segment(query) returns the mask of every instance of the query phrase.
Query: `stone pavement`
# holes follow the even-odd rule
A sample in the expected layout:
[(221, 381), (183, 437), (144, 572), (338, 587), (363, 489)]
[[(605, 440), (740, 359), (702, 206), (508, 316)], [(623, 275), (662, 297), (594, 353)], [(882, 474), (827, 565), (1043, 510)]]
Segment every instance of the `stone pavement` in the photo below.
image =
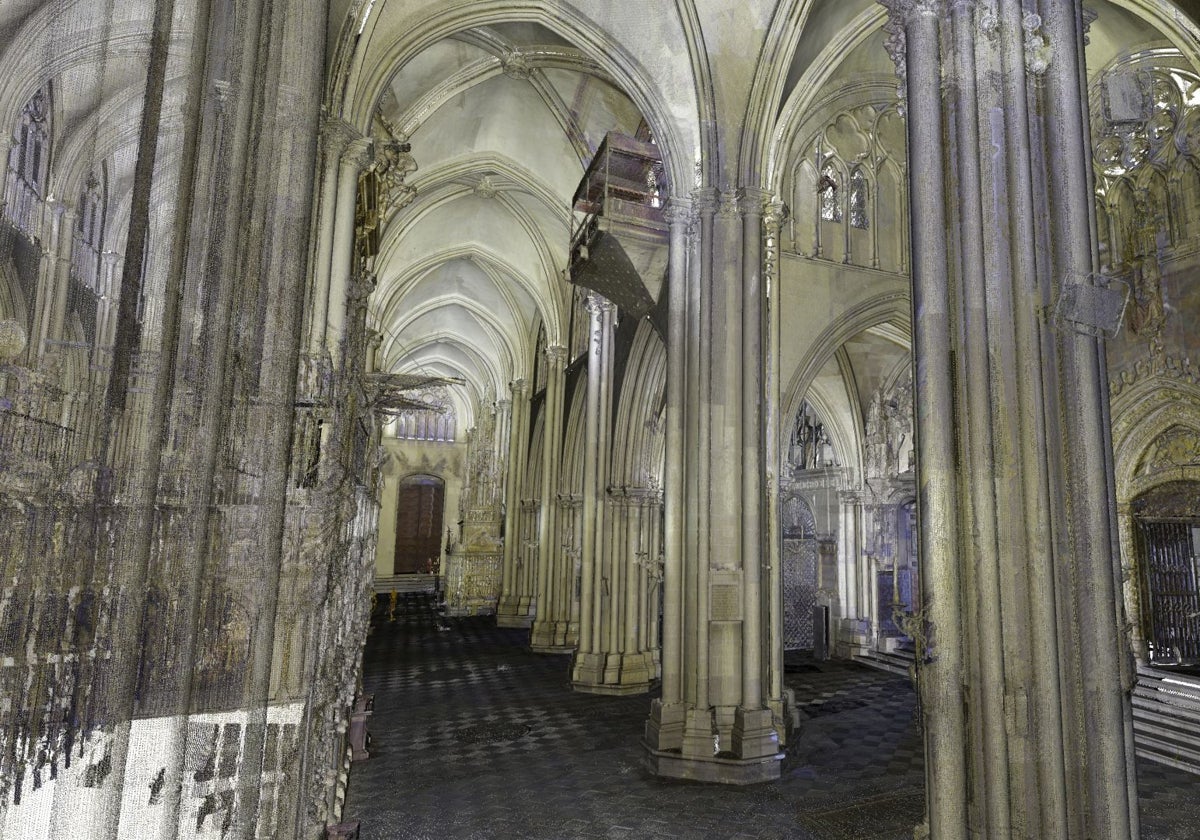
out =
[[(685, 838), (825, 840), (908, 840), (923, 811), (923, 758), (921, 734), (914, 720), (914, 694), (905, 679), (851, 663), (814, 661), (802, 655), (787, 655), (787, 684), (795, 690), (803, 727), (789, 748), (779, 782), (736, 788), (653, 778), (642, 768), (640, 738), (650, 704), (647, 696), (609, 697), (573, 693), (569, 687), (568, 658), (533, 654), (526, 649), (527, 631), (495, 628), (494, 618), (439, 619), (427, 595), (403, 597), (394, 623), (378, 611), (365, 655), (364, 684), (375, 696), (370, 760), (353, 766), (345, 815), (362, 821), (362, 840), (569, 840), (599, 838)], [(1195, 839), (1200, 821), (1200, 778), (1144, 762), (1139, 767), (1145, 840)]]

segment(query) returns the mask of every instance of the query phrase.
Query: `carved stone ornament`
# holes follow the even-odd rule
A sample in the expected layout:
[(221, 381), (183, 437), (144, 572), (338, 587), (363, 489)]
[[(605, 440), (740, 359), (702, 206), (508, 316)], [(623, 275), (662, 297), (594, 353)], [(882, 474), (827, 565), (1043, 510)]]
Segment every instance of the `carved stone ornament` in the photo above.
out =
[(0, 324), (0, 362), (8, 362), (14, 359), (23, 352), (27, 344), (28, 338), (24, 325), (15, 320), (2, 320)]
[(1022, 28), (1025, 34), (1025, 58), (1028, 71), (1035, 76), (1043, 75), (1050, 65), (1052, 50), (1049, 40), (1043, 31), (1041, 17), (1034, 12), (1026, 12), (1023, 17)]
[(488, 199), (494, 198), (498, 193), (498, 189), (490, 175), (485, 175), (479, 180), (474, 189), (474, 193), (481, 198)]
[(380, 180), (382, 205), (380, 209), (382, 215), (406, 207), (415, 199), (417, 189), (405, 183), (407, 176), (419, 168), (411, 152), (411, 146), (408, 142), (391, 141), (381, 144), (375, 163), (376, 173)]
[(512, 79), (521, 80), (525, 80), (529, 78), (532, 70), (524, 53), (518, 50), (514, 50), (507, 53), (501, 60), (502, 69), (505, 75)]
[(1157, 377), (1164, 377), (1193, 385), (1200, 384), (1200, 371), (1193, 367), (1189, 359), (1178, 359), (1162, 353), (1155, 353), (1151, 358), (1138, 360), (1130, 369), (1121, 371), (1110, 380), (1110, 390), (1113, 397), (1117, 396), (1124, 390), (1142, 381)]
[(1146, 475), (1188, 467), (1200, 466), (1200, 431), (1176, 424), (1162, 433), (1147, 449), (1140, 462), (1136, 471), (1137, 476)]

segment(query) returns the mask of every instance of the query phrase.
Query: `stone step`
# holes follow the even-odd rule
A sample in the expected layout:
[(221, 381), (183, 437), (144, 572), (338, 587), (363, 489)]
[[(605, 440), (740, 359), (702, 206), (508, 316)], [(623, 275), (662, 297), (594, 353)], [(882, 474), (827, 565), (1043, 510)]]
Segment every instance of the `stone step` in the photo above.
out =
[(376, 595), (387, 595), (394, 591), (400, 594), (418, 592), (434, 592), (437, 587), (438, 576), (433, 574), (403, 574), (375, 578), (373, 584)]
[(1200, 775), (1200, 679), (1158, 669), (1139, 667), (1137, 682), (1132, 697), (1135, 751), (1141, 757)]
[(910, 673), (910, 668), (914, 661), (913, 653), (904, 651), (886, 652), (873, 650), (853, 656), (854, 661), (870, 667), (907, 677)]

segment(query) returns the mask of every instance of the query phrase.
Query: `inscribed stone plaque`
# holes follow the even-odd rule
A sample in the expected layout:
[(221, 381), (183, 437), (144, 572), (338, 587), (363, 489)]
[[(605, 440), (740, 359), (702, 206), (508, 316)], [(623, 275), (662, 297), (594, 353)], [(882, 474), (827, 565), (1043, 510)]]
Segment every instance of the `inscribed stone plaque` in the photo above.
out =
[(732, 584), (715, 584), (710, 587), (710, 618), (714, 621), (738, 621), (742, 620), (741, 588), (738, 583)]

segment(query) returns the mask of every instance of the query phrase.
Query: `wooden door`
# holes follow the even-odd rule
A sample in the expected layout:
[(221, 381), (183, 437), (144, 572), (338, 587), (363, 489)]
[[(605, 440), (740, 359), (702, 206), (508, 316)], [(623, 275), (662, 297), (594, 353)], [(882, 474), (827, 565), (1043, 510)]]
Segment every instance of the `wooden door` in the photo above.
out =
[(401, 482), (399, 491), (394, 559), (394, 574), (426, 573), (437, 563), (441, 553), (441, 537), (443, 526), (444, 482), (437, 477), (426, 475), (409, 476)]

